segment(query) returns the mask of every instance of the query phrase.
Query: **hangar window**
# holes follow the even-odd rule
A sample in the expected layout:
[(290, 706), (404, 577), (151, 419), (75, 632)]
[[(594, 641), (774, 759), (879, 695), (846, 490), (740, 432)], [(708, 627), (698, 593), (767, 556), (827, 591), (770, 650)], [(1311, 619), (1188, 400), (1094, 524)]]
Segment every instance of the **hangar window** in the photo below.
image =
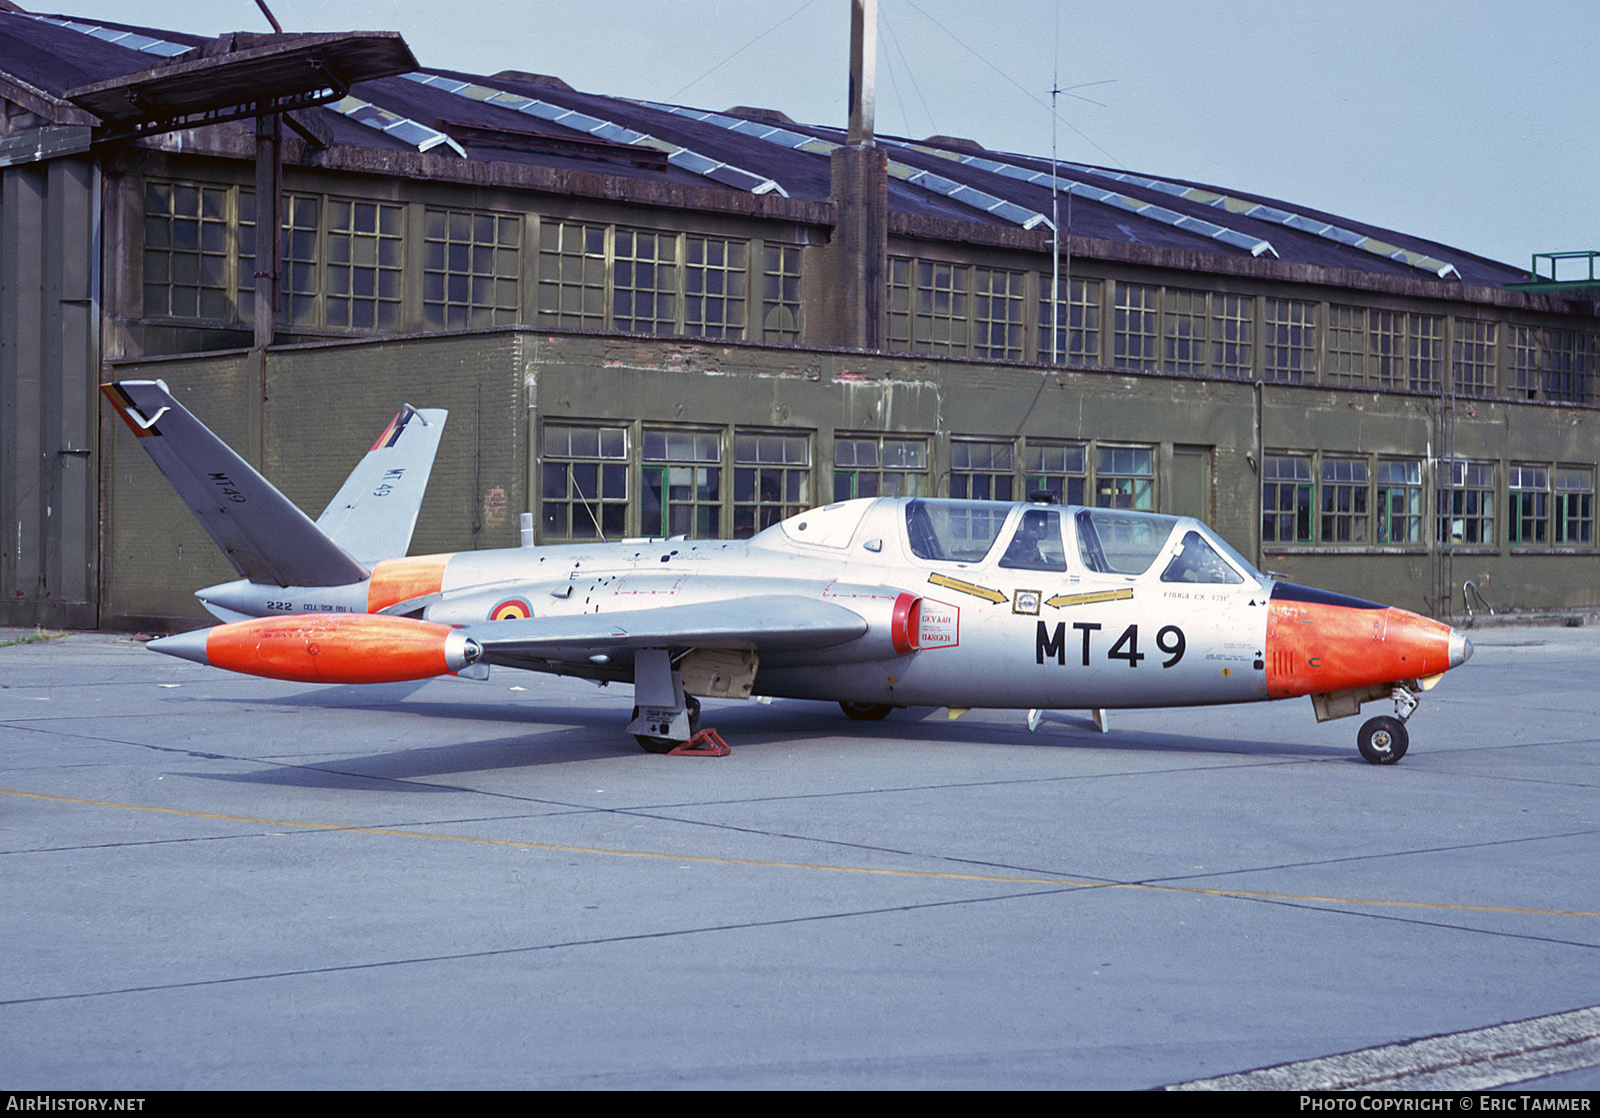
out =
[(1423, 494), (1421, 479), (1421, 462), (1417, 460), (1380, 460), (1375, 467), (1374, 504), (1376, 518), (1375, 540), (1379, 544), (1422, 544)]
[(1544, 399), (1583, 403), (1591, 401), (1591, 378), (1597, 367), (1597, 340), (1594, 336), (1563, 329), (1553, 329), (1548, 332), (1546, 356), (1541, 385)]
[(1026, 273), (943, 261), (896, 257), (889, 260), (888, 304), (885, 310), (886, 345), (890, 350), (944, 353), (1013, 360), (1025, 357)]
[(1594, 470), (1588, 467), (1558, 467), (1554, 471), (1554, 544), (1565, 547), (1588, 547), (1594, 545)]
[(521, 307), (520, 293), (522, 229), (522, 215), (429, 208), (425, 212), (423, 283), (424, 326), (435, 329), (508, 324), (519, 322)]
[(1543, 546), (1549, 543), (1549, 469), (1541, 465), (1514, 464), (1509, 467), (1508, 480), (1509, 514), (1508, 521), (1509, 542), (1515, 546)]
[(1437, 391), (1441, 381), (1443, 361), (1443, 319), (1437, 316), (1372, 309), (1368, 311), (1371, 380), (1379, 388)]
[(694, 236), (685, 236), (685, 257), (684, 332), (714, 338), (743, 338), (746, 331), (748, 283), (747, 246), (744, 242)]
[(1211, 338), (1213, 371), (1221, 375), (1248, 379), (1253, 377), (1253, 337), (1255, 310), (1253, 297), (1218, 293), (1211, 295)]
[(1437, 392), (1443, 380), (1444, 352), (1444, 321), (1442, 316), (1412, 313), (1406, 316), (1407, 344), (1406, 387), (1416, 391)]
[(239, 267), (240, 246), (239, 194), (249, 194), (228, 186), (211, 186), (146, 180), (144, 194), (143, 299), (145, 315), (237, 321), (253, 296), (253, 266)]
[(1048, 442), (1029, 439), (1025, 450), (1026, 480), (1028, 492), (1041, 491), (1051, 493), (1060, 504), (1084, 505), (1088, 479), (1087, 447), (1084, 443)]
[(1482, 397), (1493, 394), (1497, 386), (1496, 371), (1497, 352), (1496, 348), (1498, 324), (1490, 321), (1458, 319), (1454, 322), (1455, 336), (1453, 348), (1453, 387), (1457, 395)]
[(1333, 304), (1327, 307), (1326, 353), (1322, 380), (1331, 383), (1362, 385), (1366, 383), (1367, 344), (1366, 308)]
[(612, 276), (612, 326), (617, 330), (651, 334), (669, 334), (677, 332), (677, 294), (678, 290), (677, 235), (639, 230), (617, 229), (614, 233), (614, 258)]
[(950, 442), (950, 474), (949, 493), (951, 497), (1004, 501), (1013, 501), (1015, 453), (1011, 442), (955, 439)]
[(643, 430), (640, 503), (641, 533), (652, 536), (686, 536), (703, 540), (721, 537), (721, 432), (647, 427)]
[(1024, 273), (978, 267), (973, 269), (973, 356), (1016, 360), (1023, 358)]
[(552, 423), (543, 426), (541, 449), (541, 522), (543, 538), (576, 540), (619, 539), (627, 535), (628, 492), (628, 433), (626, 427)]
[(1163, 326), (1163, 370), (1184, 373), (1202, 373), (1207, 367), (1208, 294), (1202, 291), (1168, 288), (1165, 293), (1166, 301)]
[(839, 501), (862, 497), (885, 496), (920, 496), (927, 485), (927, 442), (921, 438), (908, 439), (885, 436), (840, 436), (835, 439), (833, 482), (833, 500)]
[(1594, 336), (1563, 329), (1548, 329), (1524, 326), (1512, 326), (1509, 359), (1509, 388), (1517, 397), (1584, 403), (1593, 401), (1593, 377), (1600, 364), (1600, 341)]
[[(1056, 358), (1059, 363), (1099, 364), (1101, 360), (1101, 284), (1100, 280), (1061, 277), (1061, 288), (1056, 306), (1056, 329), (1055, 334)], [(1052, 340), (1050, 335), (1051, 277), (1048, 273), (1039, 276), (1040, 285), (1038, 359), (1043, 362), (1050, 362)]]
[(1273, 298), (1265, 298), (1264, 303), (1263, 340), (1263, 375), (1268, 381), (1297, 382), (1315, 377), (1317, 342), (1316, 315), (1317, 305), (1307, 301)]
[(318, 325), (317, 306), (317, 276), (321, 197), (315, 196), (285, 194), (282, 200), (282, 266), (280, 281), (285, 316), (288, 322), (299, 325)]
[(602, 329), (606, 327), (607, 234), (606, 227), (569, 222), (545, 221), (540, 224), (538, 319), (542, 324), (585, 329)]
[(1491, 546), (1495, 544), (1495, 507), (1496, 463), (1455, 460), (1440, 462), (1440, 483), (1437, 494), (1437, 543), (1454, 544)]
[(334, 327), (397, 329), (402, 319), (403, 211), (400, 205), (336, 199), (326, 199), (327, 228), (324, 237), (325, 262), (323, 276), (324, 302), (323, 325)]
[(1309, 543), (1313, 541), (1313, 490), (1311, 457), (1304, 455), (1265, 455), (1262, 464), (1263, 493), (1262, 500), (1263, 519), (1262, 538), (1264, 543)]
[(809, 435), (784, 432), (738, 431), (735, 436), (733, 511), (733, 537), (745, 538), (788, 517), (807, 510), (811, 505), (811, 439)]
[(1323, 457), (1321, 464), (1321, 542), (1333, 544), (1365, 544), (1368, 540), (1368, 515), (1369, 471), (1366, 459)]
[(916, 283), (913, 295), (913, 342), (915, 348), (939, 352), (967, 353), (970, 335), (968, 308), (970, 270), (967, 266), (918, 260), (916, 267)]
[(762, 321), (762, 340), (796, 344), (801, 338), (802, 307), (800, 285), (801, 274), (800, 265), (801, 251), (799, 246), (767, 242), (764, 246)]
[(1508, 534), (1510, 544), (1521, 547), (1590, 547), (1594, 542), (1594, 520), (1593, 509), (1594, 475), (1592, 468), (1541, 464), (1514, 464), (1509, 467), (1507, 488), (1509, 501)]
[(1097, 449), (1094, 487), (1095, 503), (1098, 507), (1151, 511), (1155, 509), (1155, 485), (1154, 448), (1147, 446), (1115, 446), (1099, 445)]
[(1117, 283), (1115, 289), (1113, 312), (1113, 344), (1112, 363), (1119, 367), (1150, 370), (1156, 369), (1159, 361), (1159, 328), (1161, 288), (1151, 285)]

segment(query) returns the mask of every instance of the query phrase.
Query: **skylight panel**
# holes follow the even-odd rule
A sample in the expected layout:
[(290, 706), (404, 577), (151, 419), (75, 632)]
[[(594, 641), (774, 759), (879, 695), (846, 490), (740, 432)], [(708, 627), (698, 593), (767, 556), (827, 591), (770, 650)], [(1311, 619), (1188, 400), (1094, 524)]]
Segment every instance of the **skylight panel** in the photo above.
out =
[(458, 155), (465, 157), (465, 151), (445, 133), (353, 96), (346, 97), (326, 107), (368, 127), (392, 136), (416, 148), (421, 154), (440, 146), (448, 146)]
[[(1047, 220), (1043, 215), (1012, 202), (921, 168), (890, 160), (887, 172), (895, 178), (1030, 229)], [(719, 126), (731, 131), (795, 150), (829, 156), (843, 146), (835, 142), (766, 123), (751, 121), (723, 114), (653, 102), (638, 102), (648, 107)]]
[(1254, 219), (1282, 225), (1430, 272), (1443, 278), (1461, 278), (1454, 265), (1425, 254), (1405, 249), (1333, 224), (1266, 204), (1237, 198), (1216, 192), (1129, 173), (1090, 168), (1069, 164), (1077, 169), (1119, 181), (1130, 182)]
[(126, 30), (114, 29), (69, 19), (19, 12), (24, 17), (81, 33), (107, 42), (163, 57), (173, 57), (193, 49), (191, 46), (157, 39)]
[[(1256, 257), (1266, 253), (1278, 256), (1270, 242), (1207, 222), (1202, 222), (1153, 203), (1077, 181), (1055, 177), (1055, 187), (1170, 225), (1242, 248)], [(1050, 173), (988, 157), (919, 144), (885, 141), (890, 144), (930, 154), (1005, 177), (1048, 187), (1053, 179)], [(1122, 180), (1154, 185), (1156, 180), (1144, 180), (1132, 175), (1114, 176)]]
[(788, 194), (777, 181), (718, 160), (619, 123), (508, 91), (431, 74), (413, 72), (402, 76), (412, 81), (459, 96), (524, 114), (610, 142), (651, 148), (665, 153), (671, 165), (719, 183), (756, 194), (776, 193), (783, 197)]

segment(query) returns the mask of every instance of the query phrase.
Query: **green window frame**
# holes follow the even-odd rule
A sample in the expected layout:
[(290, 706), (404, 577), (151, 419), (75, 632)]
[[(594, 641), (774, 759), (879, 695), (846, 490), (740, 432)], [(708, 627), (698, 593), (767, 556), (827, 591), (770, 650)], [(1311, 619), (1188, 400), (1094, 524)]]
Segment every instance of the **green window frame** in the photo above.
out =
[(645, 426), (642, 433), (641, 445), (640, 530), (643, 535), (669, 537), (683, 536), (696, 539), (721, 538), (722, 508), (722, 436), (720, 431)]

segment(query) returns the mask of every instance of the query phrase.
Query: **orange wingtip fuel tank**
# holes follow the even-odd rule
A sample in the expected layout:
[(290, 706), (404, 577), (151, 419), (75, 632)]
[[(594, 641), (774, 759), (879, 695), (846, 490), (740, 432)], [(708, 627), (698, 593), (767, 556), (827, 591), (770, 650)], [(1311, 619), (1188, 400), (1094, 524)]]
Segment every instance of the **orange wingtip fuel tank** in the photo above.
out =
[(302, 614), (234, 622), (150, 642), (150, 648), (205, 664), (255, 676), (300, 682), (345, 684), (398, 682), (427, 678), (460, 671), (481, 657), (482, 647), (460, 631), (444, 625), (414, 619), (356, 614)]
[(1270, 603), (1267, 631), (1266, 678), (1268, 696), (1275, 698), (1328, 693), (1367, 686), (1428, 678), (1463, 663), (1471, 654), (1471, 642), (1447, 624), (1399, 609), (1279, 582)]

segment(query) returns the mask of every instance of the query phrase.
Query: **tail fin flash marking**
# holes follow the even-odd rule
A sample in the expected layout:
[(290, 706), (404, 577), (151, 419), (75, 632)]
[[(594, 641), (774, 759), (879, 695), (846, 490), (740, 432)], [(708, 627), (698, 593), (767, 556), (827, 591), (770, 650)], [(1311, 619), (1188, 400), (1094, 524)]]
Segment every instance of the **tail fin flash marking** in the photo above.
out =
[[(404, 432), (406, 425), (413, 420), (419, 422), (425, 427), (432, 425), (421, 410), (406, 403), (401, 412), (394, 417), (369, 450), (369, 453), (383, 448), (392, 447)], [(443, 412), (437, 411), (433, 413), (442, 416)]]
[(128, 426), (137, 438), (157, 437), (162, 433), (154, 426), (170, 409), (165, 406), (161, 407), (153, 416), (147, 418), (141, 414), (137, 407), (122, 389), (119, 383), (101, 385), (102, 393)]

